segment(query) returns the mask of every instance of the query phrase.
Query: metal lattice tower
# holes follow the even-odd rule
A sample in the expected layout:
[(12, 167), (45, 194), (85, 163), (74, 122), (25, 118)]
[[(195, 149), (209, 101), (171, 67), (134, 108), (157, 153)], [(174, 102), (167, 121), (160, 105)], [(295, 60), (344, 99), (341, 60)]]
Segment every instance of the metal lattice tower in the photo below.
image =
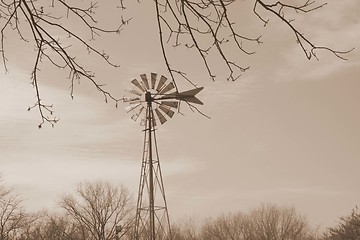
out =
[(167, 120), (166, 116), (171, 118), (174, 114), (174, 110), (178, 109), (180, 100), (190, 103), (202, 104), (202, 102), (194, 96), (204, 88), (198, 88), (180, 93), (176, 91), (175, 86), (172, 82), (166, 84), (167, 78), (163, 76), (157, 82), (157, 74), (151, 73), (150, 83), (145, 73), (141, 75), (141, 79), (140, 83), (137, 79), (131, 80), (135, 87), (129, 91), (135, 96), (122, 98), (124, 102), (128, 102), (131, 104), (126, 108), (127, 112), (134, 112), (131, 118), (136, 121), (145, 111), (145, 113), (140, 123), (144, 126), (144, 140), (142, 161), (136, 213), (134, 239), (137, 240), (169, 240), (173, 239), (172, 237), (166, 199), (159, 158), (156, 137), (156, 130), (157, 122), (164, 124)]
[(148, 105), (146, 111), (146, 119), (143, 155), (139, 188), (138, 195), (137, 207), (135, 225), (135, 233), (138, 239), (171, 239), (171, 232), (166, 200), (159, 159), (156, 138), (156, 130), (154, 124), (154, 113), (152, 107), (152, 103), (148, 101)]

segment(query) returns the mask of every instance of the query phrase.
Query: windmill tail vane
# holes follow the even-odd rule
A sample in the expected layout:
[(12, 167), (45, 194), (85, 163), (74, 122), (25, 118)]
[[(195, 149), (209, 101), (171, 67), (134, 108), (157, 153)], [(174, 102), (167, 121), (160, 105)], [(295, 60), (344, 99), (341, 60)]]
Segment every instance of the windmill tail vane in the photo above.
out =
[(178, 93), (168, 94), (158, 98), (159, 99), (176, 99), (182, 101), (198, 104), (203, 105), (203, 102), (198, 99), (198, 98), (194, 96), (201, 91), (202, 89), (203, 91), (203, 87), (199, 87), (194, 89)]

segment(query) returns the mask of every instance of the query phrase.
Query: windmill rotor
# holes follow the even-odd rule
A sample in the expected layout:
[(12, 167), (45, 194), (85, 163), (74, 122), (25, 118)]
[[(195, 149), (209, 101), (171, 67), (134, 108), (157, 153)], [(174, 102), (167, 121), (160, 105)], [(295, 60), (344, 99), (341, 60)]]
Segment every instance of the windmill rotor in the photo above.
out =
[(126, 110), (128, 113), (132, 112), (131, 120), (137, 121), (140, 117), (141, 121), (140, 124), (144, 125), (146, 121), (146, 115), (144, 110), (147, 106), (147, 104), (152, 104), (154, 126), (158, 120), (162, 125), (170, 118), (174, 117), (175, 111), (179, 109), (180, 101), (184, 101), (193, 104), (193, 103), (202, 105), (203, 104), (195, 95), (201, 91), (204, 87), (197, 88), (182, 92), (178, 92), (174, 83), (170, 81), (163, 75), (159, 76), (155, 73), (151, 73), (149, 78), (147, 74), (141, 74), (139, 79), (134, 79), (130, 82), (133, 84), (133, 88), (128, 91), (132, 96), (123, 97), (123, 101), (130, 103)]

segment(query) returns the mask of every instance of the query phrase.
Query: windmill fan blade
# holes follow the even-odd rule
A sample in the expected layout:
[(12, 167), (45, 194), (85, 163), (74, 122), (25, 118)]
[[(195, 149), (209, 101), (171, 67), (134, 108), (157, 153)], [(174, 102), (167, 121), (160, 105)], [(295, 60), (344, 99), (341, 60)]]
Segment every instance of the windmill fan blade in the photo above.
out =
[(140, 104), (142, 103), (135, 103), (137, 104), (133, 104), (125, 108), (126, 112), (128, 113), (133, 110), (142, 105)]
[(161, 88), (162, 90), (162, 88), (167, 80), (167, 78), (163, 76), (162, 75), (159, 81), (159, 83), (156, 89), (158, 92)]
[(139, 111), (140, 112), (135, 113), (131, 118), (132, 119), (135, 121), (137, 121), (138, 118), (141, 114), (144, 108), (143, 106), (142, 106)]
[(177, 109), (178, 107), (178, 102), (176, 101), (161, 101), (161, 105), (165, 105), (170, 107), (175, 108)]
[(159, 119), (161, 124), (163, 124), (167, 121), (163, 114), (157, 109), (155, 109), (156, 115), (157, 113), (158, 119)]
[(148, 79), (147, 81), (147, 77), (146, 74), (141, 74), (140, 76), (144, 84), (146, 90), (150, 89)]
[(170, 91), (171, 90), (175, 88), (175, 85), (171, 82), (159, 92), (159, 94), (163, 94)]
[(126, 92), (128, 92), (134, 95), (140, 96), (139, 97), (143, 95), (143, 93), (138, 90), (134, 88), (132, 89), (126, 89)]
[(155, 87), (157, 75), (156, 73), (151, 73), (151, 88), (154, 89), (155, 89)]
[(171, 118), (172, 118), (175, 112), (173, 111), (168, 107), (161, 105), (160, 104), (159, 109), (160, 109)]
[(142, 118), (140, 122), (141, 127), (142, 126), (145, 126), (146, 122), (146, 117), (144, 118)]
[(130, 90), (130, 92), (138, 96), (141, 96), (142, 94), (142, 93), (134, 89)]
[(143, 92), (145, 92), (145, 90), (137, 80), (138, 79), (133, 79), (131, 82)]
[(130, 102), (138, 101), (142, 100), (138, 97), (124, 97), (123, 100), (123, 102)]

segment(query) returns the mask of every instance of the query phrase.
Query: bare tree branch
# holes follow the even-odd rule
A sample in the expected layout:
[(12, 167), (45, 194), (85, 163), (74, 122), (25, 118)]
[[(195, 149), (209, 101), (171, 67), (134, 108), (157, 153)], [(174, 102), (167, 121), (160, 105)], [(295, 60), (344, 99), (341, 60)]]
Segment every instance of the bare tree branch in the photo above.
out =
[[(80, 54), (75, 52), (73, 44), (84, 47), (88, 53), (92, 53), (98, 57), (105, 63), (116, 68), (120, 66), (111, 61), (109, 55), (95, 46), (93, 41), (104, 34), (119, 34), (124, 27), (131, 20), (122, 18), (118, 25), (110, 29), (102, 27), (96, 17), (97, 9), (100, 5), (96, 2), (81, 1), (81, 3), (59, 0), (53, 0), (49, 3), (45, 0), (1, 0), (0, 5), (0, 19), (1, 23), (0, 38), (0, 50), (3, 66), (8, 71), (8, 60), (6, 50), (8, 33), (14, 33), (25, 43), (35, 45), (34, 65), (32, 69), (31, 80), (35, 90), (36, 102), (27, 109), (36, 108), (40, 114), (41, 120), (39, 128), (46, 122), (53, 126), (59, 119), (53, 115), (53, 106), (45, 103), (42, 98), (39, 79), (41, 69), (48, 64), (68, 72), (70, 96), (74, 98), (75, 83), (83, 79), (89, 81), (103, 96), (106, 102), (109, 100), (114, 102), (116, 106), (120, 100), (107, 91), (104, 86), (95, 79), (94, 72), (90, 69), (86, 68), (84, 63), (76, 57)], [(187, 75), (187, 71), (176, 65), (176, 58), (172, 54), (170, 48), (174, 48), (180, 51), (184, 49), (189, 50), (197, 56), (199, 62), (211, 80), (215, 81), (218, 68), (224, 70), (228, 81), (235, 81), (251, 66), (239, 62), (241, 58), (255, 54), (255, 48), (262, 43), (261, 35), (252, 36), (254, 31), (247, 32), (240, 25), (242, 17), (237, 14), (242, 6), (242, 1), (228, 0), (155, 0), (152, 11), (156, 17), (158, 32), (158, 39), (164, 63), (174, 84), (178, 91), (177, 83), (180, 79), (188, 82), (196, 87), (196, 83)], [(307, 30), (300, 29), (295, 23), (297, 13), (305, 16), (325, 7), (328, 3), (319, 3), (315, 0), (289, 1), (274, 1), (254, 0), (248, 11), (257, 17), (266, 27), (272, 17), (281, 20), (293, 33), (296, 41), (308, 59), (317, 58), (317, 51), (328, 51), (341, 60), (346, 60), (346, 55), (354, 49), (342, 51), (334, 49), (325, 45), (319, 45), (302, 32)], [(123, 0), (118, 0), (117, 7), (122, 13), (126, 8)], [(77, 30), (72, 26), (75, 21), (81, 31)], [(89, 35), (89, 40), (84, 35), (84, 30)]]
[[(1, 1), (0, 8), (0, 20), (6, 20), (1, 29), (1, 37), (0, 50), (5, 70), (8, 71), (6, 53), (5, 48), (7, 31), (16, 31), (22, 41), (34, 43), (37, 52), (31, 77), (37, 100), (34, 105), (27, 109), (37, 108), (40, 114), (41, 120), (39, 128), (46, 122), (50, 123), (53, 126), (59, 119), (53, 116), (52, 105), (44, 104), (40, 94), (39, 73), (43, 64), (47, 62), (58, 68), (67, 70), (69, 74), (70, 84), (70, 94), (73, 99), (74, 93), (74, 83), (82, 78), (86, 79), (92, 83), (98, 91), (102, 93), (106, 102), (110, 99), (117, 105), (119, 100), (106, 90), (103, 85), (97, 82), (94, 77), (94, 73), (84, 67), (83, 63), (78, 60), (72, 50), (73, 46), (64, 44), (64, 40), (69, 41), (72, 39), (79, 44), (85, 47), (88, 53), (94, 53), (98, 56), (106, 63), (114, 67), (120, 67), (111, 61), (108, 54), (94, 47), (90, 43), (95, 37), (105, 33), (119, 34), (122, 29), (131, 19), (122, 20), (118, 27), (114, 29), (107, 29), (97, 26), (98, 22), (95, 18), (97, 3), (91, 3), (86, 7), (81, 7), (74, 6), (63, 0), (53, 0), (50, 7), (44, 7), (45, 2), (34, 0), (11, 0), (7, 1)], [(80, 33), (72, 29), (65, 22), (70, 18), (83, 26)], [(88, 41), (82, 34), (84, 29), (87, 29), (91, 37)], [(30, 30), (31, 35), (24, 36), (26, 31), (20, 27), (24, 24)], [(122, 0), (120, 0), (120, 9), (125, 9)], [(63, 11), (64, 15), (56, 16), (55, 13)], [(56, 30), (56, 34), (52, 33)]]
[[(169, 43), (176, 48), (181, 48), (183, 47), (193, 49), (198, 53), (206, 71), (211, 79), (215, 80), (216, 76), (213, 72), (214, 67), (210, 62), (209, 57), (217, 59), (216, 63), (224, 65), (228, 71), (228, 75), (227, 79), (233, 81), (239, 78), (242, 72), (248, 70), (250, 66), (243, 66), (236, 60), (231, 60), (229, 49), (230, 45), (235, 47), (239, 54), (250, 55), (254, 54), (255, 50), (251, 50), (253, 43), (262, 44), (261, 36), (253, 37), (248, 36), (239, 32), (241, 29), (235, 27), (236, 22), (241, 21), (239, 17), (229, 14), (229, 9), (240, 8), (241, 6), (238, 1), (230, 0), (156, 0), (156, 12), (158, 21), (159, 35), (163, 57), (172, 79), (175, 83), (175, 77), (173, 73), (177, 73), (183, 79), (186, 71), (181, 70), (171, 67), (169, 52), (164, 43)], [(294, 33), (297, 41), (308, 59), (313, 56), (317, 59), (316, 50), (324, 50), (330, 52), (342, 60), (346, 60), (345, 55), (354, 49), (343, 51), (335, 50), (329, 47), (317, 45), (304, 35), (300, 31), (293, 23), (294, 19), (287, 18), (288, 11), (293, 11), (300, 14), (307, 14), (323, 7), (327, 4), (325, 3), (316, 4), (316, 0), (306, 0), (302, 3), (286, 4), (280, 1), (270, 3), (266, 3), (261, 0), (254, 0), (253, 12), (266, 26), (270, 20), (265, 18), (259, 8), (264, 9), (283, 21)], [(195, 85), (189, 78), (184, 79)]]
[[(329, 47), (321, 46), (316, 45), (295, 27), (292, 22), (295, 21), (286, 17), (285, 11), (289, 10), (293, 10), (297, 13), (301, 12), (304, 13), (308, 13), (324, 7), (328, 3), (324, 3), (317, 5), (316, 4), (315, 0), (308, 0), (304, 3), (300, 5), (291, 5), (282, 3), (279, 1), (273, 4), (266, 4), (261, 0), (256, 0), (253, 10), (255, 14), (259, 17), (262, 22), (263, 20), (265, 27), (270, 20), (264, 20), (264, 18), (257, 12), (258, 4), (264, 9), (270, 12), (280, 19), (292, 30), (295, 35), (297, 42), (300, 46), (307, 58), (310, 60), (312, 56), (319, 60), (316, 54), (316, 50), (325, 50), (330, 52), (339, 58), (343, 60), (348, 60), (344, 56), (353, 50), (353, 48), (349, 50), (343, 51), (335, 50)], [(309, 47), (311, 49), (306, 49)]]

